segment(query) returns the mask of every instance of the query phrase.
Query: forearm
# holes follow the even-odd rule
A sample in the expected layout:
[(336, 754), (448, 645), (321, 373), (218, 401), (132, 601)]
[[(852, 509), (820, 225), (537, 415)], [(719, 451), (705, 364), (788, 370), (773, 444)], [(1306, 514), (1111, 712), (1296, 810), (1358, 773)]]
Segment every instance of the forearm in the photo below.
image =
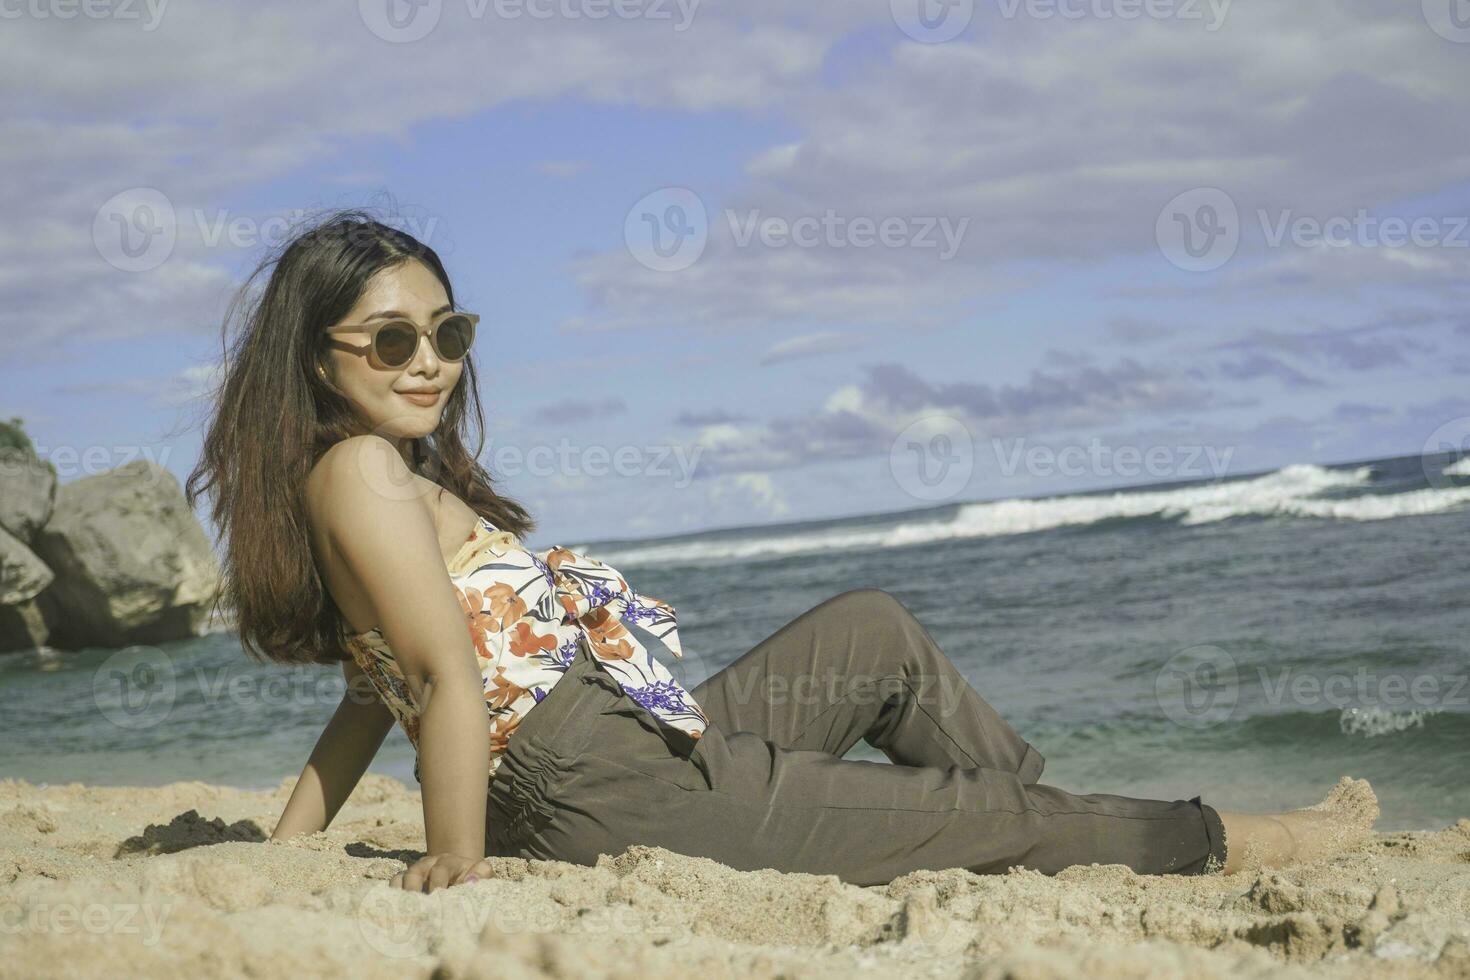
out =
[(278, 840), (304, 833), (314, 833), (326, 829), (349, 796), (376, 755), (393, 723), (392, 715), (379, 703), (358, 703), (345, 696), (313, 749), (271, 837)]
[(486, 814), (486, 797), (489, 780), (489, 746), (490, 724), (480, 686), (462, 675), (454, 683), (428, 684), (424, 708), (420, 714), (419, 741), (420, 775), (425, 819), (426, 849), (429, 854), (455, 854), (476, 859), (483, 858)]

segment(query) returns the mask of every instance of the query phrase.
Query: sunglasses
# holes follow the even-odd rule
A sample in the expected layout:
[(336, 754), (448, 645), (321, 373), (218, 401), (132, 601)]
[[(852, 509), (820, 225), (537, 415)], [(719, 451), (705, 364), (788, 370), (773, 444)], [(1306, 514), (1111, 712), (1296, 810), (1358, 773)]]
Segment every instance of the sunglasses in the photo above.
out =
[[(382, 369), (399, 369), (410, 363), (417, 353), (421, 334), (416, 324), (407, 319), (391, 319), (359, 324), (340, 324), (325, 328), (327, 334), (351, 331), (368, 333), (368, 343), (362, 347), (333, 339), (328, 341), (329, 345), (361, 355), (366, 355)], [(458, 362), (468, 354), (474, 339), (479, 314), (450, 311), (440, 315), (426, 332), (437, 356), (445, 362)]]

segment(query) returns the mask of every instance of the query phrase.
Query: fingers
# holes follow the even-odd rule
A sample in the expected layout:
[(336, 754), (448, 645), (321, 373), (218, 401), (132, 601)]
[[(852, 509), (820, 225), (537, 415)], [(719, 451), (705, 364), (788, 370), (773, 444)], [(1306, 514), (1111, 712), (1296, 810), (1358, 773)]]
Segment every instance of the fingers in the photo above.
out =
[(475, 862), (449, 855), (426, 855), (401, 872), (395, 875), (391, 882), (392, 887), (425, 893), (490, 876), (489, 862), (482, 860)]
[(438, 855), (426, 855), (413, 863), (404, 871), (395, 876), (393, 880), (394, 887), (400, 887), (405, 890), (422, 892), (426, 890), (424, 887), (433, 867), (438, 861)]
[(464, 869), (462, 873), (455, 878), (453, 885), (469, 883), (485, 878), (491, 877), (489, 862), (483, 859), (478, 862)]
[(441, 862), (434, 865), (429, 872), (426, 891), (431, 892), (448, 887), (454, 882), (454, 869), (446, 862)]

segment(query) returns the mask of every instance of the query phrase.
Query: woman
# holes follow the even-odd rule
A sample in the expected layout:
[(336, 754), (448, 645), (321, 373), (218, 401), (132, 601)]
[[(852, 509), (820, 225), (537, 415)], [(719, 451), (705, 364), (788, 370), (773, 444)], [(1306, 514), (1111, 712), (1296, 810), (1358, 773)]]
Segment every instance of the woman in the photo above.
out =
[[(497, 492), (464, 443), (472, 407), (478, 436), (483, 425), (471, 348), (476, 318), (457, 310), (448, 276), (433, 249), (357, 211), (345, 211), (293, 239), (250, 278), (274, 266), (228, 357), (201, 463), (188, 481), (189, 500), (208, 488), (227, 547), (224, 591), (246, 649), (284, 663), (340, 663), (349, 689), (313, 751), (273, 834), (274, 841), (326, 828), (397, 720), (418, 752), (427, 854), (394, 879), (395, 886), (430, 891), (487, 874), (486, 854), (590, 863), (640, 842), (737, 866), (832, 874), (855, 884), (879, 884), (919, 867), (998, 872), (1017, 865), (1052, 873), (1076, 863), (1123, 863), (1142, 874), (1223, 872), (1321, 857), (1364, 841), (1378, 808), (1367, 783), (1345, 779), (1316, 807), (1272, 816), (1222, 812), (1200, 802), (1073, 794), (1039, 783), (1044, 760), (968, 685), (918, 621), (886, 591), (855, 589), (818, 604), (691, 691), (684, 691), (622, 624), (639, 622), (678, 652), (672, 607), (633, 592), (616, 569), (559, 547), (532, 555), (519, 541), (535, 525), (522, 507)], [(860, 738), (883, 751), (893, 765), (841, 758)]]

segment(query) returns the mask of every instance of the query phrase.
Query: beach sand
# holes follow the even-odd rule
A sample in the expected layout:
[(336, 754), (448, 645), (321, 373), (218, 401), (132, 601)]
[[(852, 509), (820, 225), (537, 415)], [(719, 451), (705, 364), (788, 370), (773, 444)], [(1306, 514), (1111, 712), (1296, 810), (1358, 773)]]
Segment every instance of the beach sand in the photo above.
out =
[(635, 847), (591, 867), (496, 858), (493, 878), (427, 895), (409, 893), (386, 884), (424, 843), (419, 793), (388, 777), (369, 774), (325, 833), (279, 843), (266, 841), (295, 778), (270, 791), (248, 791), (189, 782), (151, 788), (106, 788), (0, 780), (0, 976), (463, 977), (842, 977), (881, 975), (1032, 978), (1194, 976), (1470, 977), (1470, 818), (1437, 832), (1378, 833), (1361, 851), (1286, 870), (1197, 877), (1136, 875), (1121, 866), (1076, 867), (1054, 877), (1023, 871), (984, 876), (959, 870), (914, 872), (882, 887), (860, 888), (826, 876), (741, 871), (652, 847)]

